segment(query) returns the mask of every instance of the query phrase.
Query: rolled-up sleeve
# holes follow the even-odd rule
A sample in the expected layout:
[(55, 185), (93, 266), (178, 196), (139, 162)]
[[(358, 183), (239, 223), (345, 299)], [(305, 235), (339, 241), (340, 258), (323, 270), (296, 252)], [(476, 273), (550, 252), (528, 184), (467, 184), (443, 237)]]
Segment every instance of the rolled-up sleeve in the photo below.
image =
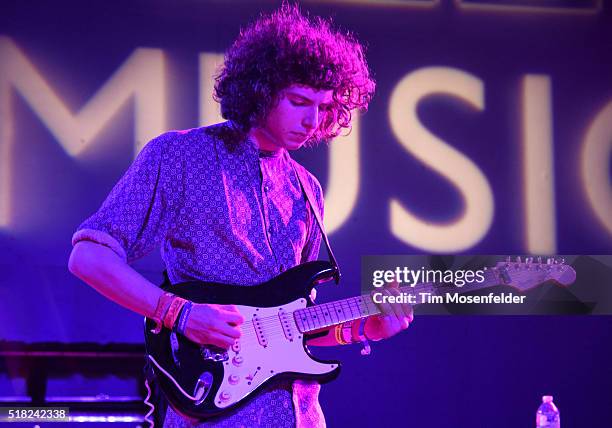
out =
[(169, 184), (180, 175), (176, 165), (169, 165), (168, 145), (173, 137), (173, 133), (167, 133), (149, 142), (142, 150), (128, 170), (113, 188), (100, 208), (80, 225), (72, 239), (73, 246), (79, 241), (88, 240), (108, 247), (129, 264), (150, 252), (160, 244), (170, 227), (176, 202), (175, 192), (171, 190)]

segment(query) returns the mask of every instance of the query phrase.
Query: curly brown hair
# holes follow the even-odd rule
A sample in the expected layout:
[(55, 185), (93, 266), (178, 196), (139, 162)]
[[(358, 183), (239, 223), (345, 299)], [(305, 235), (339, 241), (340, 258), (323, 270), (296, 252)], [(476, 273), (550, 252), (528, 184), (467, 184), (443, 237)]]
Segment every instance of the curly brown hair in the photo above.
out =
[(327, 110), (320, 126), (308, 143), (331, 139), (339, 134), (343, 128), (351, 130), (351, 110), (366, 111), (375, 91), (375, 82), (368, 67), (364, 54), (365, 48), (353, 35), (333, 28), (331, 22), (321, 18), (303, 15), (297, 6), (285, 3), (277, 10), (260, 18), (241, 31), (238, 37), (226, 53), (224, 64), (216, 78), (214, 98), (221, 104), (221, 115), (235, 124), (241, 132), (247, 133), (252, 128), (261, 125), (283, 89), (295, 84), (305, 85), (318, 90), (333, 90), (333, 105)]

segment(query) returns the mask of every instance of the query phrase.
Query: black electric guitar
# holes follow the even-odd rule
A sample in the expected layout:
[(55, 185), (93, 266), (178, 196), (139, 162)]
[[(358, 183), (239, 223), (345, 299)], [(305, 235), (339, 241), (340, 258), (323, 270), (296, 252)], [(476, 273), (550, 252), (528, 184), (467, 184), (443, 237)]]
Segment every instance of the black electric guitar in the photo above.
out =
[[(312, 379), (322, 383), (332, 380), (339, 375), (340, 365), (339, 361), (322, 361), (312, 356), (305, 344), (305, 335), (318, 329), (380, 313), (369, 294), (313, 306), (308, 296), (316, 283), (332, 278), (335, 271), (330, 262), (314, 261), (297, 266), (262, 284), (255, 286), (243, 286), (198, 282), (189, 282), (168, 286), (166, 290), (197, 303), (234, 304), (246, 320), (241, 327), (241, 339), (229, 350), (195, 344), (181, 335), (173, 335), (165, 328), (158, 334), (152, 334), (153, 322), (145, 318), (145, 338), (147, 357), (152, 365), (161, 387), (170, 404), (179, 412), (193, 418), (203, 419), (220, 414), (238, 405), (272, 380), (280, 377)], [(562, 285), (572, 284), (576, 273), (570, 266), (549, 260), (545, 263), (535, 263), (529, 259), (525, 262), (500, 262), (493, 268), (485, 270), (485, 280), (481, 283), (474, 283), (457, 291), (462, 292), (499, 285), (509, 285), (523, 291), (552, 279)], [(438, 286), (421, 282), (414, 287), (401, 287), (401, 291), (438, 293)]]

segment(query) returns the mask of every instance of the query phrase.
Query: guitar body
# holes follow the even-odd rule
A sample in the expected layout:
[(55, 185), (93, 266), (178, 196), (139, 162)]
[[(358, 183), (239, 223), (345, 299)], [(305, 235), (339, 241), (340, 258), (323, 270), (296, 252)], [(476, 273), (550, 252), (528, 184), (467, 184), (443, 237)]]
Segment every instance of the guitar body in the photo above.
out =
[(197, 303), (234, 304), (245, 319), (242, 329), (242, 336), (236, 345), (226, 351), (216, 347), (197, 345), (179, 334), (172, 335), (165, 327), (159, 334), (152, 334), (153, 322), (145, 318), (145, 341), (147, 356), (154, 370), (161, 388), (170, 403), (176, 411), (192, 418), (206, 419), (238, 406), (272, 381), (279, 378), (302, 379), (312, 379), (322, 383), (332, 380), (339, 374), (340, 365), (339, 361), (322, 361), (313, 357), (306, 347), (304, 334), (298, 327), (293, 312), (312, 304), (308, 298), (315, 283), (329, 280), (336, 271), (328, 262), (316, 261), (296, 266), (267, 282), (254, 286), (240, 286), (200, 282), (189, 282), (167, 286), (165, 290)]
[[(177, 412), (194, 419), (206, 419), (237, 407), (275, 379), (281, 378), (300, 379), (312, 379), (322, 383), (332, 380), (339, 374), (340, 365), (339, 361), (324, 361), (314, 358), (306, 347), (304, 333), (316, 332), (322, 328), (379, 314), (380, 310), (373, 302), (369, 294), (313, 306), (309, 296), (315, 284), (337, 278), (337, 270), (329, 262), (313, 261), (295, 267), (264, 283), (254, 286), (239, 286), (201, 282), (189, 282), (163, 287), (167, 291), (197, 303), (234, 304), (246, 320), (241, 327), (242, 336), (238, 342), (227, 351), (213, 346), (199, 346), (180, 335), (163, 328), (159, 334), (150, 333), (154, 323), (145, 318), (145, 342), (148, 361), (154, 369), (161, 388), (169, 402)], [(570, 266), (552, 259), (534, 261), (530, 256), (525, 262), (506, 260), (489, 269), (485, 268), (484, 281), (461, 288), (461, 293), (500, 285), (511, 286), (523, 292), (549, 280), (565, 286), (574, 282), (577, 273)], [(400, 287), (400, 291), (408, 293), (425, 292), (437, 294), (436, 283), (420, 283), (415, 286)]]

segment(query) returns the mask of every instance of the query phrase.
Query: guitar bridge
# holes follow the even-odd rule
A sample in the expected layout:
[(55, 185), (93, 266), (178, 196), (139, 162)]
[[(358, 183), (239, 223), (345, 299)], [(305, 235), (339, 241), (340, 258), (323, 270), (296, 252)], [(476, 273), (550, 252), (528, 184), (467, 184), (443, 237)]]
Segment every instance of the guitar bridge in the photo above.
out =
[(207, 347), (203, 347), (199, 350), (201, 355), (204, 360), (211, 360), (217, 362), (223, 362), (228, 360), (229, 356), (227, 351), (216, 352)]

